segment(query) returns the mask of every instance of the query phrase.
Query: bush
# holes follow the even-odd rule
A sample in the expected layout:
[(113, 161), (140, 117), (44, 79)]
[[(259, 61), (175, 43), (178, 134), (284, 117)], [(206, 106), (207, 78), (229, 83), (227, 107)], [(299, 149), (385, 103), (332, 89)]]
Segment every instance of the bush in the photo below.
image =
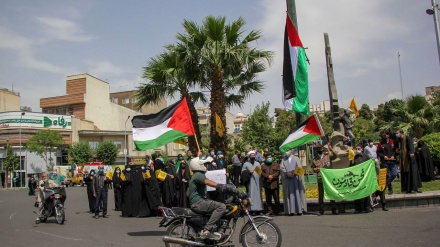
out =
[(431, 133), (433, 134), (426, 135), (421, 139), (426, 143), (430, 150), (433, 160), (439, 162), (440, 160), (440, 133)]

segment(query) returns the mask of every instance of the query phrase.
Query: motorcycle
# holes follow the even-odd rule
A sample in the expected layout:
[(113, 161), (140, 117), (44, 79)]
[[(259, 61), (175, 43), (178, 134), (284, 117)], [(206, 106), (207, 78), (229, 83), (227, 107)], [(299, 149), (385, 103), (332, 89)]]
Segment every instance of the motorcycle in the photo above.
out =
[(209, 219), (210, 215), (204, 215), (195, 213), (189, 208), (183, 208), (175, 207), (171, 208), (163, 207), (159, 207), (163, 217), (159, 227), (167, 227), (166, 234), (163, 238), (166, 247), (177, 246), (218, 246), (232, 242), (231, 239), (236, 229), (236, 224), (239, 218), (248, 219), (240, 231), (239, 243), (244, 247), (253, 246), (267, 246), (280, 247), (282, 242), (281, 232), (278, 226), (274, 223), (272, 218), (265, 216), (251, 216), (248, 208), (251, 204), (249, 197), (246, 193), (241, 192), (227, 199), (225, 202), (227, 210), (221, 219), (217, 223), (217, 232), (222, 233), (222, 238), (218, 241), (207, 239), (201, 239), (199, 235), (204, 226)]
[[(66, 197), (65, 187), (54, 187), (50, 188), (46, 188), (42, 191), (42, 195), (43, 211), (42, 216), (39, 217), (41, 223), (42, 222), (46, 222), (47, 218), (51, 217), (55, 217), (57, 224), (63, 224), (65, 220), (64, 201), (65, 203)], [(38, 224), (40, 222), (35, 222)]]

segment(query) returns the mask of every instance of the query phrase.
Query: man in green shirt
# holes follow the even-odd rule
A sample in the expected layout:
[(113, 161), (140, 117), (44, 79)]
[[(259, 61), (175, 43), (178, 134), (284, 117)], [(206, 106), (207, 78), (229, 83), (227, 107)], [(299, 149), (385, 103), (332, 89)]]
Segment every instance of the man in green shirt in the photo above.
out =
[(206, 169), (205, 165), (213, 161), (212, 157), (207, 157), (198, 155), (200, 156), (191, 159), (190, 166), (191, 169), (194, 173), (189, 183), (189, 197), (191, 208), (194, 212), (202, 214), (212, 214), (200, 234), (201, 239), (221, 240), (222, 234), (214, 231), (217, 229), (216, 222), (223, 216), (226, 211), (226, 205), (223, 203), (207, 199), (207, 190), (206, 186), (215, 187), (217, 191), (222, 192), (237, 193), (235, 186), (218, 184), (214, 181), (207, 179), (205, 175)]

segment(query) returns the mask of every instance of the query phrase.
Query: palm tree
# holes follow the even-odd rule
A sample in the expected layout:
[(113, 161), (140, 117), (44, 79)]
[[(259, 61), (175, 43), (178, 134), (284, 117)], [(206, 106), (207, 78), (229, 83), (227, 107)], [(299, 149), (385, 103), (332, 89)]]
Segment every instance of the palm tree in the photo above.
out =
[(224, 124), (226, 109), (234, 105), (242, 107), (245, 99), (255, 92), (261, 92), (264, 87), (263, 82), (257, 79), (257, 74), (266, 70), (266, 61), (270, 66), (273, 56), (273, 52), (260, 50), (251, 47), (251, 43), (258, 40), (262, 36), (260, 31), (251, 31), (243, 39), (244, 27), (245, 23), (244, 19), (240, 18), (230, 24), (226, 24), (226, 17), (220, 17), (207, 16), (200, 27), (194, 21), (184, 20), (183, 25), (185, 31), (177, 35), (178, 41), (176, 45), (170, 48), (180, 54), (185, 63), (185, 68), (190, 71), (188, 81), (196, 81), (200, 87), (210, 90), (210, 104), (211, 116), (210, 121), (211, 127), (210, 132), (211, 138), (210, 147), (227, 152), (227, 135), (219, 136), (215, 128), (215, 114), (219, 115)]
[(157, 104), (161, 98), (168, 97), (173, 99), (178, 93), (180, 98), (181, 99), (186, 98), (192, 119), (193, 125), (197, 135), (188, 137), (188, 145), (190, 150), (198, 150), (198, 146), (197, 143), (201, 144), (201, 138), (198, 121), (198, 116), (194, 104), (199, 100), (204, 103), (208, 102), (206, 98), (201, 92), (189, 92), (190, 88), (195, 84), (187, 80), (188, 76), (184, 65), (182, 61), (176, 53), (168, 51), (161, 54), (156, 57), (151, 59), (144, 68), (143, 78), (149, 80), (149, 83), (146, 83), (139, 86), (135, 96), (138, 100), (136, 106), (138, 109), (147, 104)]
[(434, 122), (434, 112), (432, 107), (426, 100), (423, 96), (419, 95), (413, 95), (408, 98), (405, 103), (402, 107), (391, 108), (391, 112), (399, 116), (400, 120), (398, 127), (405, 131), (406, 134), (408, 132), (412, 135), (420, 139), (424, 134), (424, 130), (429, 131), (429, 130)]

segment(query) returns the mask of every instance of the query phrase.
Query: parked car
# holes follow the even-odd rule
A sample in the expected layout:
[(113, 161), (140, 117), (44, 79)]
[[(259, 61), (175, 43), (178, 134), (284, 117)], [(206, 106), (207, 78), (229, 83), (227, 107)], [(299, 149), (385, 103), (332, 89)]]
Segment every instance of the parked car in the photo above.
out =
[(68, 178), (67, 177), (65, 182), (66, 186), (71, 186), (78, 185), (83, 186), (85, 185), (84, 180), (84, 174), (77, 174), (72, 177)]

